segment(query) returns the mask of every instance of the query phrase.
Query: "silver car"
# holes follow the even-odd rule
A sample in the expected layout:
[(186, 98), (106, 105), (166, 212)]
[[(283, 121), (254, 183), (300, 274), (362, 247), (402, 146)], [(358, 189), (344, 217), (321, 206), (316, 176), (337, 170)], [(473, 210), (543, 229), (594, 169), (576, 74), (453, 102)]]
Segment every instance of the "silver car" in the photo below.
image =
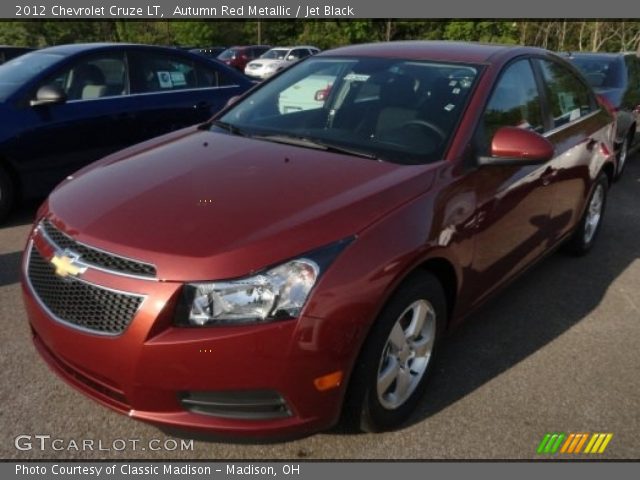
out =
[(317, 53), (321, 50), (312, 46), (297, 46), (295, 47), (276, 47), (269, 50), (257, 59), (250, 62), (246, 65), (244, 72), (247, 76), (258, 79), (265, 79), (277, 72), (306, 57)]

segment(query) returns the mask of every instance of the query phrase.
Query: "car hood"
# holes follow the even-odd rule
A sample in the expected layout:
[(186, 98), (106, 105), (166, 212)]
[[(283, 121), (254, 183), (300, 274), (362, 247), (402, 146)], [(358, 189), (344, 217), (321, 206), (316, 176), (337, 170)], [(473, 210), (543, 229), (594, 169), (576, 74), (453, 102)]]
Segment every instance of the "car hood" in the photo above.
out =
[(272, 59), (257, 59), (252, 61), (247, 65), (251, 65), (260, 64), (263, 66), (270, 65), (279, 65), (288, 63), (288, 62), (284, 60)]
[(42, 210), (60, 228), (81, 242), (115, 253), (155, 264), (160, 278), (167, 280), (190, 281), (239, 277), (358, 233), (393, 209), (426, 191), (433, 181), (433, 165), (403, 166), (355, 157), (189, 128), (152, 140), (110, 156), (82, 170), (54, 190)]

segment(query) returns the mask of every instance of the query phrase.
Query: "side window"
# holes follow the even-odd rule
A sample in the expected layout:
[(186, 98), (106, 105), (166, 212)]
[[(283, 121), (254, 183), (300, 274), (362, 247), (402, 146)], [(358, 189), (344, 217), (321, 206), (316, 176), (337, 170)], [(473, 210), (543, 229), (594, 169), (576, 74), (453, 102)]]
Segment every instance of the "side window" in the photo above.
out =
[(545, 83), (550, 110), (553, 118), (554, 127), (558, 127), (578, 119), (586, 115), (595, 110), (595, 102), (589, 88), (571, 71), (558, 63), (545, 60), (537, 60), (540, 66)]
[(72, 66), (60, 72), (46, 82), (60, 87), (66, 94), (69, 101), (80, 100), (89, 100), (98, 98), (119, 96), (127, 94), (126, 70), (123, 53), (110, 53), (80, 60)]
[(495, 132), (501, 127), (508, 126), (530, 129), (539, 133), (544, 131), (544, 124), (541, 109), (539, 93), (532, 68), (529, 60), (520, 60), (506, 67), (499, 79), (489, 101), (484, 114), (483, 123), (484, 131), (482, 135), (488, 146)]
[(631, 87), (636, 90), (640, 90), (640, 59), (634, 56), (627, 56), (626, 58), (627, 68), (629, 72), (629, 80)]
[[(132, 93), (146, 93), (198, 88), (198, 74), (193, 60), (172, 55), (168, 55), (145, 51), (146, 52), (131, 52), (130, 57), (131, 83)], [(202, 82), (206, 84), (204, 77)]]
[(230, 77), (225, 73), (213, 67), (205, 66), (198, 64), (195, 67), (196, 72), (197, 88), (208, 88), (232, 85), (234, 85), (234, 83)]
[(309, 56), (309, 53), (307, 49), (293, 49), (289, 54), (287, 58), (288, 59), (299, 60), (308, 56)]

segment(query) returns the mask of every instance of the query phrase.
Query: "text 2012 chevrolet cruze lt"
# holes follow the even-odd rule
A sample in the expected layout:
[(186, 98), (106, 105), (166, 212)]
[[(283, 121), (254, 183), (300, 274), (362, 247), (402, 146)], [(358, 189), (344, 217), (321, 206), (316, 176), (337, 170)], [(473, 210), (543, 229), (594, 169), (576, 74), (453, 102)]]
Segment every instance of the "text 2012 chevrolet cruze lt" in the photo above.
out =
[[(423, 393), (443, 333), (528, 266), (563, 243), (580, 255), (592, 246), (603, 216), (608, 186), (615, 171), (613, 119), (575, 70), (560, 58), (540, 49), (447, 43), (392, 43), (347, 47), (314, 56), (268, 81), (202, 126), (175, 132), (116, 153), (81, 171), (59, 185), (40, 210), (23, 259), (23, 287), (35, 345), (49, 365), (65, 380), (100, 402), (131, 417), (164, 425), (259, 436), (309, 432), (329, 427), (341, 417), (369, 431), (393, 428), (408, 417)], [(313, 92), (305, 83), (322, 87)], [(288, 97), (286, 110), (279, 97)]]

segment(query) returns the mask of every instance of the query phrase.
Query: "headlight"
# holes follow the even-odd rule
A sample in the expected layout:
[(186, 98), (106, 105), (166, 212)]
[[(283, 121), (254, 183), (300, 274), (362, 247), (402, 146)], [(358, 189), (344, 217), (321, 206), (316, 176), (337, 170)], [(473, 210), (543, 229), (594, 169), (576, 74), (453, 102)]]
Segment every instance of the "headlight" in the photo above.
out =
[(273, 320), (294, 318), (299, 315), (320, 275), (329, 264), (351, 239), (347, 239), (316, 251), (311, 254), (292, 260), (253, 276), (235, 280), (204, 283), (194, 283), (185, 285), (181, 301), (176, 312), (176, 323), (185, 326), (211, 326), (223, 324), (234, 324), (264, 322)]

